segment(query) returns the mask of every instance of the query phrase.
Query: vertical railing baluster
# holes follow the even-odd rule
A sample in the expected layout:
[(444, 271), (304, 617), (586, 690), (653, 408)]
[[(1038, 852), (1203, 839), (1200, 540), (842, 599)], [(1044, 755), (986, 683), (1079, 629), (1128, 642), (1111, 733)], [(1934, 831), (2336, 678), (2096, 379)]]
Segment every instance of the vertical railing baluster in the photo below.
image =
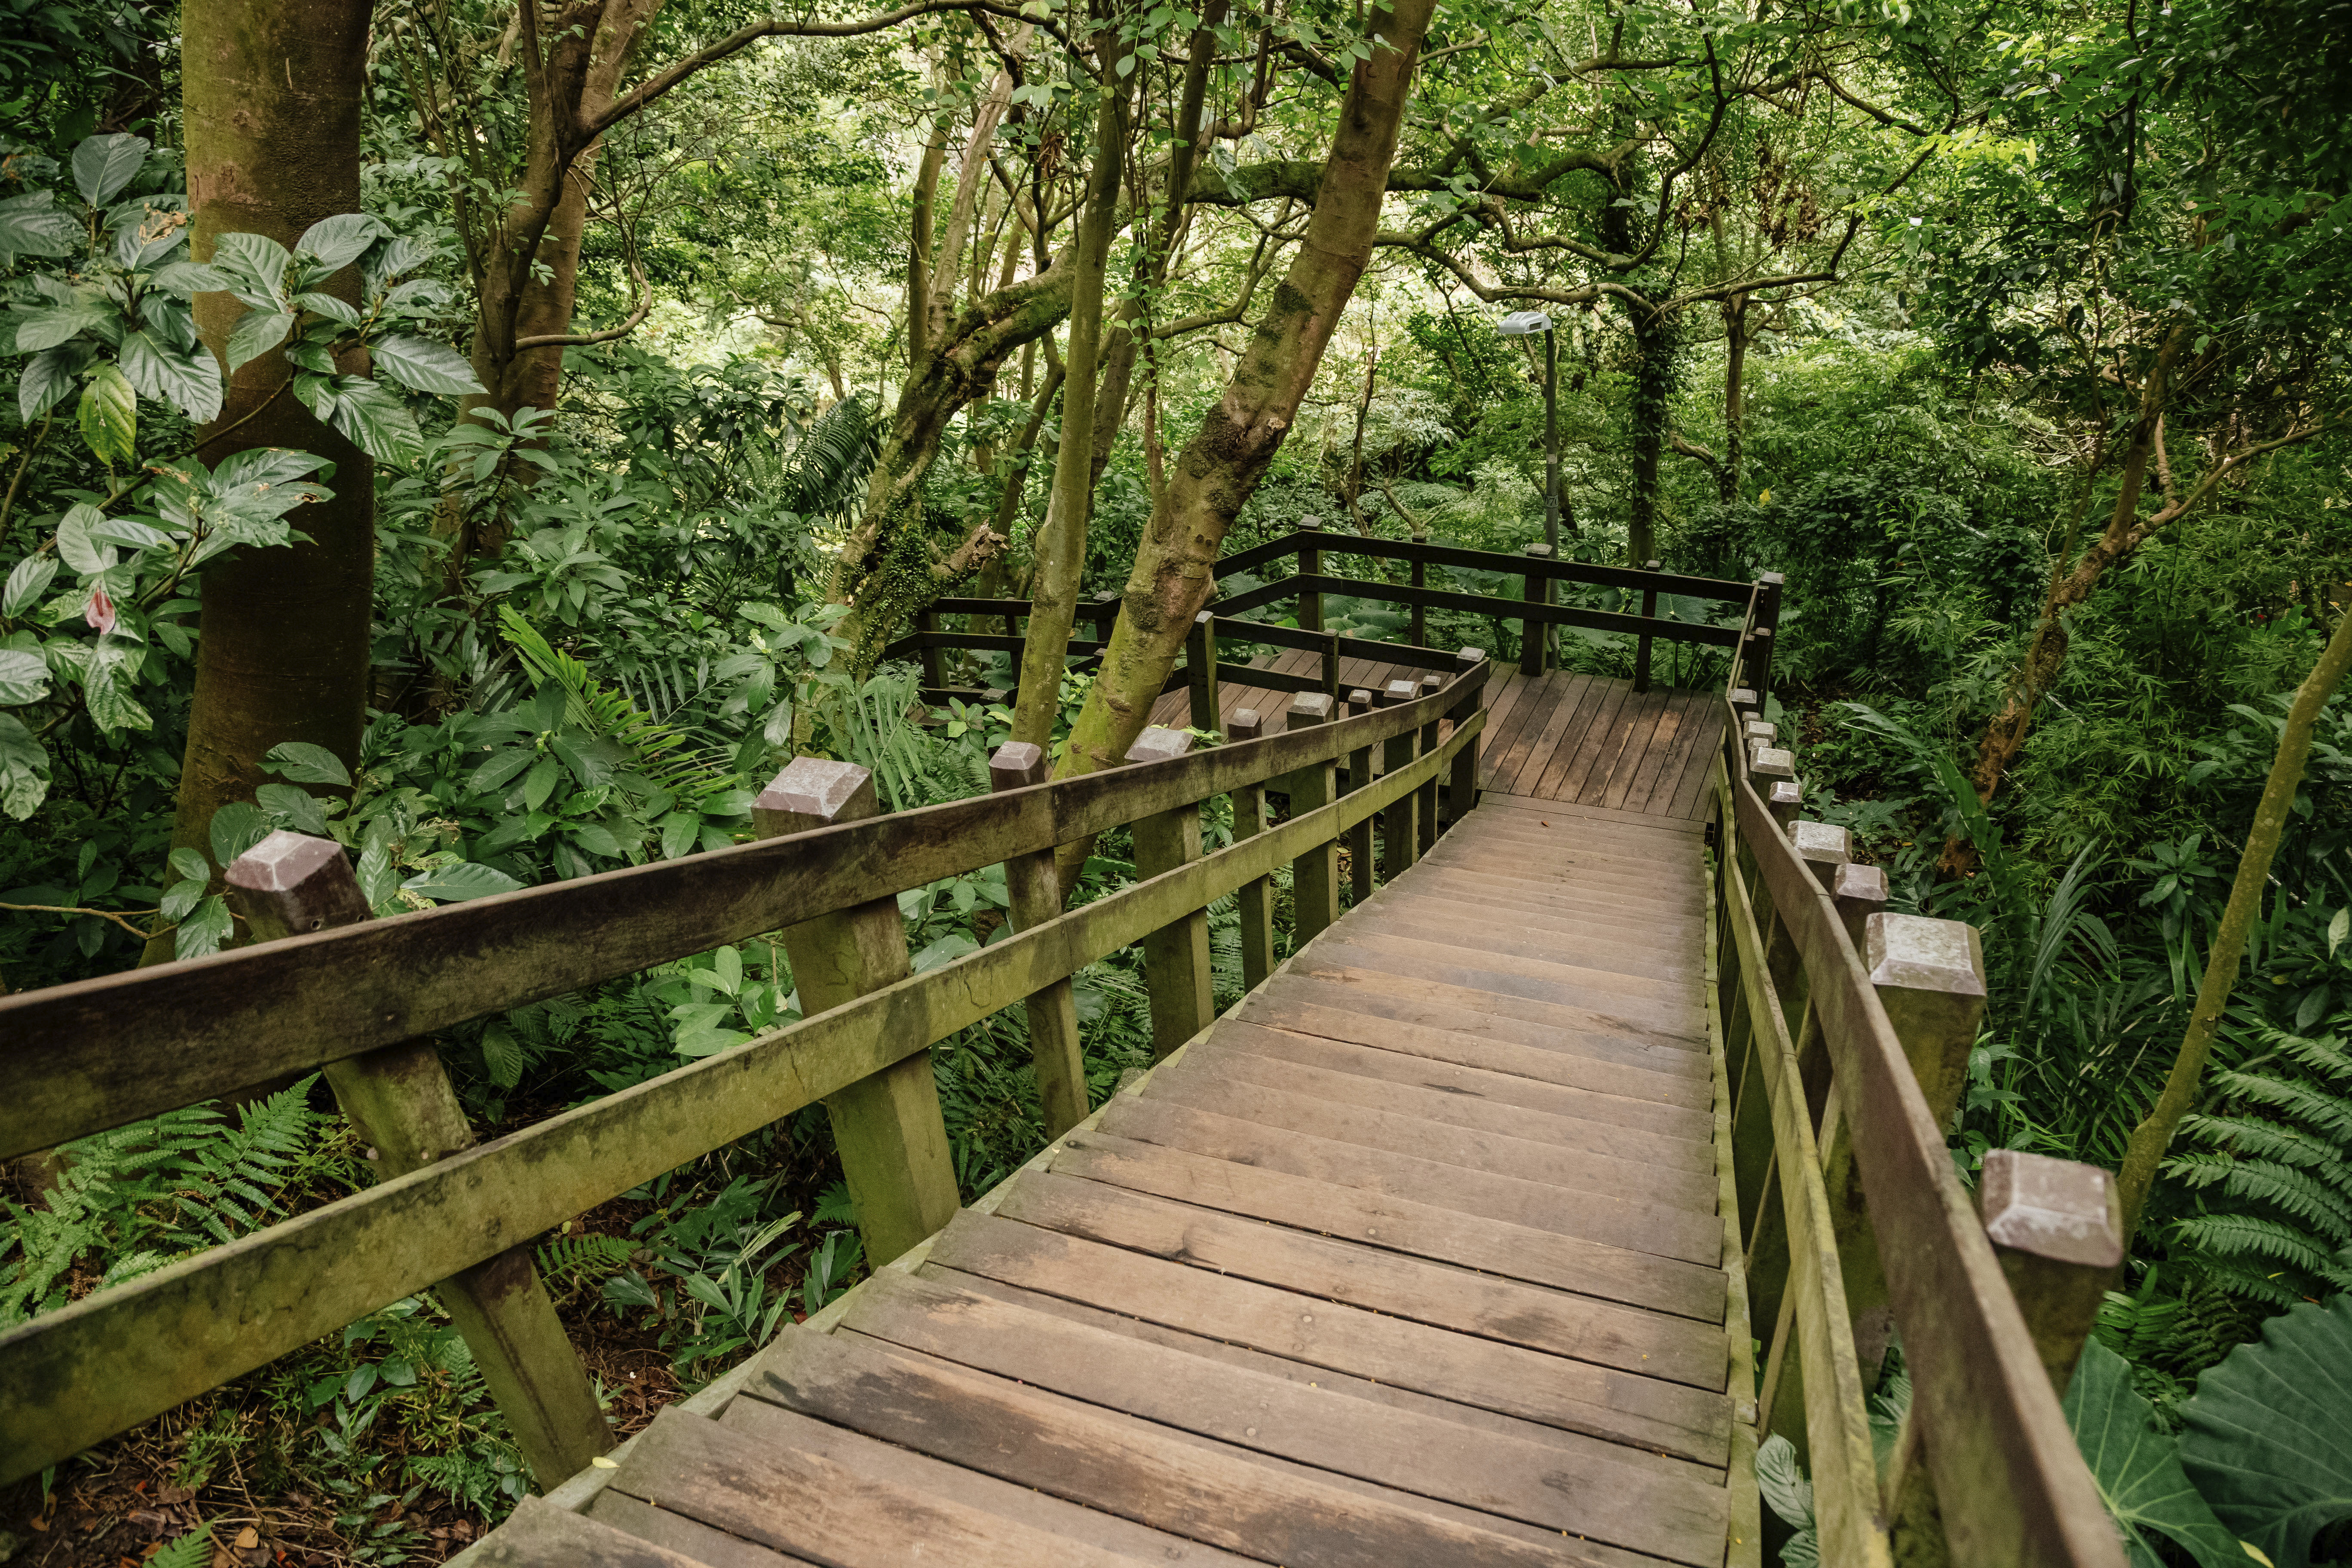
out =
[[(1547, 667), (1547, 639), (1549, 623), (1530, 617), (1522, 620), (1522, 645), (1519, 664), (1523, 677), (1541, 676)], [(1551, 578), (1531, 569), (1525, 575), (1523, 590), (1524, 602), (1531, 605), (1549, 605), (1551, 599)], [(1537, 542), (1525, 546), (1522, 552), (1531, 562), (1548, 562), (1552, 554), (1549, 545)]]
[[(1293, 860), (1294, 952), (1336, 921), (1339, 914), (1337, 838), (1316, 845)], [(1289, 797), (1291, 815), (1296, 817), (1331, 803), (1336, 797), (1333, 762), (1326, 760), (1286, 774), (1280, 784)], [(1298, 693), (1287, 709), (1286, 728), (1291, 731), (1331, 721), (1335, 703), (1327, 693)]]
[[(1066, 976), (1030, 994), (1024, 1002), (1043, 1114), (1048, 1136), (1057, 1136), (1084, 1119), (1090, 1110), (1072, 982)], [(1052, 847), (1011, 858), (1004, 862), (1011, 924), (1015, 931), (1025, 930), (1060, 915), (1063, 906)], [(1050, 760), (1042, 747), (1028, 742), (1008, 742), (991, 755), (989, 768), (992, 794), (1045, 784), (1050, 776)]]
[[(1638, 637), (1633, 689), (1637, 693), (1645, 692), (1650, 689), (1653, 642), (1649, 631), (1645, 628)], [(1645, 622), (1655, 619), (1657, 595), (1655, 584), (1644, 584), (1641, 603), (1641, 615)], [(1662, 561), (1651, 560), (1645, 563), (1645, 571), (1657, 574), (1662, 568)]]
[[(1418, 857), (1418, 794), (1410, 792), (1391, 802), (1382, 814), (1381, 877), (1390, 881), (1414, 864)], [(1382, 773), (1394, 773), (1411, 766), (1418, 752), (1419, 731), (1408, 731), (1385, 742), (1382, 763)], [(1379, 695), (1381, 708), (1408, 704), (1417, 696), (1418, 687), (1411, 680), (1401, 679), (1390, 681)]]
[[(560, 1484), (612, 1447), (612, 1437), (588, 1374), (554, 1310), (525, 1242), (441, 1282), (436, 1289), (543, 1491)], [(367, 1145), (379, 1180), (400, 1177), (472, 1146), (477, 1141), (432, 1041), (411, 1040), (330, 1064), (323, 1072), (344, 1113)], [(279, 830), (233, 862), (225, 875), (229, 897), (257, 939), (266, 942), (373, 919), (345, 851), (333, 841)]]
[[(1476, 804), (1477, 774), (1483, 737), (1475, 736), (1455, 751), (1447, 784), (1447, 826), (1461, 820)], [(1446, 716), (1456, 728), (1467, 722), (1478, 710), (1485, 690), (1484, 686), (1467, 689)], [(1456, 680), (1484, 661), (1486, 656), (1484, 649), (1467, 646), (1456, 653)]]
[[(1426, 855), (1434, 846), (1438, 831), (1438, 808), (1439, 783), (1433, 773), (1430, 780), (1417, 788), (1416, 819), (1417, 848), (1420, 855)], [(1425, 755), (1437, 750), (1441, 737), (1442, 715), (1433, 714), (1421, 729), (1419, 753)], [(1444, 685), (1444, 678), (1433, 674), (1423, 677), (1418, 685), (1418, 697), (1426, 698), (1435, 695)]]
[[(1297, 625), (1301, 629), (1318, 632), (1323, 630), (1322, 596), (1318, 589), (1300, 590), (1297, 599)], [(1297, 556), (1297, 572), (1302, 578), (1318, 577), (1322, 571), (1322, 552), (1316, 543), (1301, 543)], [(1301, 518), (1301, 531), (1319, 529), (1319, 519)]]
[(1213, 734), (1221, 730), (1219, 676), (1214, 615), (1205, 609), (1196, 615), (1187, 638), (1187, 681), (1191, 725), (1196, 730)]
[[(1254, 989), (1269, 975), (1275, 964), (1273, 890), (1269, 878), (1259, 877), (1244, 883), (1238, 893), (1244, 989)], [(1265, 785), (1255, 782), (1233, 792), (1235, 842), (1262, 834), (1268, 826)], [(1264, 731), (1263, 718), (1255, 709), (1237, 709), (1231, 718), (1227, 733), (1229, 742), (1239, 743), (1261, 739)]]
[[(919, 659), (923, 682), (927, 688), (936, 690), (945, 686), (941, 652), (937, 647), (926, 646), (919, 651)], [(924, 608), (917, 612), (914, 617), (915, 630), (920, 635), (935, 634), (939, 628), (939, 616), (930, 608)]]
[[(1162, 1059), (1213, 1021), (1215, 1015), (1207, 911), (1204, 907), (1188, 911), (1143, 939), (1142, 946), (1155, 1059)], [(1135, 821), (1130, 826), (1138, 879), (1148, 879), (1200, 858), (1202, 846), (1199, 804), (1190, 803)], [(1183, 731), (1153, 725), (1145, 729), (1126, 755), (1128, 764), (1140, 764), (1179, 758), (1190, 751), (1192, 736)]]
[[(1416, 597), (1410, 608), (1409, 639), (1416, 647), (1425, 647), (1427, 642), (1426, 606)], [(1416, 590), (1426, 589), (1426, 563), (1416, 553), (1410, 562), (1410, 585)], [(1424, 542), (1417, 537), (1413, 543), (1419, 544)]]
[[(1375, 889), (1374, 820), (1369, 816), (1348, 829), (1345, 837), (1349, 863), (1350, 898), (1359, 906), (1370, 898)], [(1347, 794), (1370, 786), (1374, 777), (1374, 757), (1372, 744), (1369, 742), (1349, 752), (1344, 787)], [(1376, 705), (1373, 692), (1358, 688), (1349, 693), (1348, 718), (1370, 712)]]
[[(958, 1191), (929, 1049), (925, 1047), (826, 1098), (827, 1110), (869, 1265), (878, 1268), (944, 1226), (958, 1209)], [(787, 926), (782, 934), (804, 1017), (814, 1016), (898, 981), (911, 973), (903, 921), (895, 895)], [(754, 826), (760, 837), (770, 838), (873, 817), (881, 811), (870, 770), (847, 763), (801, 756), (779, 773), (753, 804)]]

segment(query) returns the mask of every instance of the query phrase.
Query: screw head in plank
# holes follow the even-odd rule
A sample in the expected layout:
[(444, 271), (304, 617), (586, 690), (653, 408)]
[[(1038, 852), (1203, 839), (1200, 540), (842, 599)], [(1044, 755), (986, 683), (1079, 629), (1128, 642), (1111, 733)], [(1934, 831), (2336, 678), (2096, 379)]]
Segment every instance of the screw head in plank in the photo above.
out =
[(754, 827), (761, 837), (772, 837), (879, 816), (878, 798), (870, 770), (850, 763), (811, 757), (799, 757), (779, 772), (753, 803)]
[(1192, 737), (1189, 732), (1155, 725), (1145, 728), (1126, 755), (1125, 762), (1129, 764), (1149, 763), (1171, 760), (1188, 754), (1192, 745)]
[(991, 793), (999, 793), (1046, 783), (1050, 771), (1049, 760), (1043, 747), (1030, 742), (1008, 741), (989, 757)]

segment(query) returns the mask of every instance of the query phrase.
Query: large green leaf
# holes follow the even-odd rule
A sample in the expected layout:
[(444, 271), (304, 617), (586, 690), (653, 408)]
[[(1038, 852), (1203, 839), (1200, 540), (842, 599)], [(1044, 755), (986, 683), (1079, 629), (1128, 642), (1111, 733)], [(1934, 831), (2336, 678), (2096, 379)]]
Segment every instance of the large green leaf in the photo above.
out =
[(383, 338), (370, 347), (377, 372), (415, 391), (448, 395), (459, 395), (484, 391), (467, 360), (449, 346), (416, 337), (396, 336)]
[(358, 258), (372, 244), (390, 232), (379, 219), (364, 214), (343, 214), (327, 217), (311, 226), (296, 242), (295, 250), (312, 258), (329, 269), (339, 268)]
[(120, 363), (123, 374), (138, 393), (173, 405), (193, 422), (211, 421), (218, 413), (223, 400), (219, 367), (208, 350), (201, 347), (185, 353), (153, 341), (143, 330), (125, 335)]
[(69, 302), (38, 309), (13, 317), (16, 326), (15, 348), (20, 353), (30, 353), (58, 346), (105, 323), (117, 313), (110, 304), (103, 300), (81, 296)]
[(76, 375), (93, 355), (92, 346), (85, 342), (75, 342), (37, 353), (24, 365), (19, 384), (20, 418), (28, 425), (50, 409), (72, 390)]
[(93, 206), (103, 206), (124, 188), (140, 169), (150, 145), (144, 139), (123, 132), (91, 137), (82, 142), (71, 156), (71, 169), (77, 186), (87, 202)]
[(37, 653), (20, 649), (0, 648), (0, 705), (16, 706), (37, 701), (48, 695), (49, 673), (46, 660)]
[(2202, 1568), (2242, 1568), (2254, 1561), (2216, 1517), (2183, 1470), (2176, 1440), (2157, 1427), (2151, 1405), (2133, 1389), (2128, 1363), (2094, 1339), (2088, 1342), (2063, 1404), (2070, 1426), (2122, 1536), (2134, 1568), (2162, 1568), (2146, 1532), (2158, 1531), (2185, 1548)]
[(78, 421), (85, 440), (96, 455), (110, 464), (128, 464), (133, 459), (136, 422), (136, 394), (120, 371), (111, 364), (100, 364), (87, 382), (79, 405)]
[(55, 257), (72, 255), (80, 247), (85, 231), (72, 215), (56, 205), (51, 192), (38, 191), (0, 201), (0, 254)]
[(232, 329), (226, 347), (229, 372), (233, 374), (246, 363), (278, 348), (295, 323), (296, 316), (288, 312), (254, 310), (244, 312)]
[(383, 384), (363, 377), (347, 376), (337, 379), (331, 425), (375, 459), (404, 464), (415, 462), (423, 456), (423, 437), (413, 414), (400, 398)]
[(46, 749), (27, 727), (12, 715), (0, 712), (0, 810), (17, 821), (26, 819), (45, 798), (49, 784), (49, 760)]
[(2352, 1295), (2338, 1294), (2324, 1304), (2302, 1303), (2266, 1323), (2260, 1343), (2242, 1345), (2200, 1379), (2197, 1394), (2182, 1405), (2182, 1462), (2221, 1521), (2264, 1552), (2279, 1568), (2305, 1568), (2316, 1533), (2334, 1522), (2352, 1518)]

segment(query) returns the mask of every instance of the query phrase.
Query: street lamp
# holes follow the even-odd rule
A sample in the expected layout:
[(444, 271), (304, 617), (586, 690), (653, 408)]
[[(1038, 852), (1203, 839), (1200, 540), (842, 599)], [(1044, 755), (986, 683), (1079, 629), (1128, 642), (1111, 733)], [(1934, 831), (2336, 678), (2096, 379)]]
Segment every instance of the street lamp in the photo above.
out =
[[(1545, 536), (1549, 556), (1555, 562), (1559, 559), (1559, 447), (1557, 416), (1557, 340), (1552, 320), (1545, 310), (1522, 310), (1507, 315), (1496, 327), (1500, 335), (1525, 336), (1539, 332), (1544, 336), (1547, 469)], [(1554, 628), (1545, 627), (1545, 642), (1549, 645)], [(1548, 583), (1543, 596), (1548, 603), (1551, 595)]]

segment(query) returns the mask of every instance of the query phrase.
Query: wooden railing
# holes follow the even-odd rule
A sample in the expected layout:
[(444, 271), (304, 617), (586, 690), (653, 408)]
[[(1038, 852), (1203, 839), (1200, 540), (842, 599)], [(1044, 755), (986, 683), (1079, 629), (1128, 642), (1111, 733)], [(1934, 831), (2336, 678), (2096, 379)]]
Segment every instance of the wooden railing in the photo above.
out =
[[(1729, 1079), (1739, 1256), (1727, 1259), (1765, 1352), (1754, 1434), (1788, 1436), (1810, 1463), (1823, 1563), (2122, 1565), (2124, 1550), (2060, 1409), (2060, 1396), (2123, 1253), (2111, 1176), (2099, 1168), (2003, 1150), (1988, 1152), (1979, 1182), (1981, 1214), (1958, 1178), (1945, 1135), (1964, 1089), (1987, 990), (1977, 932), (1964, 924), (1886, 912), (1884, 872), (1852, 862), (1846, 830), (1803, 818), (1791, 758), (1734, 671), (1725, 748), (1717, 768), (1709, 972)], [(1898, 1339), (1913, 1392), (1907, 1416), (1885, 1464), (1875, 1457), (1867, 1403), (1891, 1342)]]
[[(218, 955), (0, 998), (0, 1159), (321, 1068), (376, 1157), (376, 1186), (85, 1298), (0, 1334), (0, 1483), (29, 1475), (422, 1289), (437, 1289), (543, 1486), (578, 1471), (611, 1442), (588, 1380), (531, 1266), (532, 1239), (658, 1175), (819, 1100), (826, 1101), (870, 1261), (884, 1264), (952, 1217), (958, 1199), (928, 1049), (1002, 1008), (1027, 1007), (1049, 1130), (1061, 1132), (1087, 1110), (1068, 977), (1115, 950), (1141, 943), (1157, 1053), (1164, 1055), (1213, 1020), (1205, 908), (1239, 892), (1245, 979), (1262, 979), (1275, 960), (1269, 875), (1290, 866), (1299, 942), (1339, 918), (1338, 843), (1381, 818), (1395, 868), (1432, 832), (1440, 781), (1458, 811), (1472, 798), (1489, 663), (1467, 649), (1433, 691), (1342, 720), (1326, 694), (1298, 697), (1279, 735), (1237, 715), (1229, 743), (1192, 755), (1182, 731), (1147, 729), (1124, 769), (1045, 784), (1035, 747), (1001, 747), (989, 796), (880, 816), (865, 769), (803, 757), (779, 773), (754, 810), (758, 842), (415, 913), (371, 921), (340, 846), (280, 832), (231, 867), (231, 896), (260, 943)], [(474, 1143), (430, 1037), (459, 1022), (609, 980), (780, 928), (807, 1017), (491, 1142)], [(999, 862), (1006, 866), (1014, 931), (975, 952), (912, 975), (895, 894)], [(1140, 880), (1066, 912), (1049, 883), (1055, 847), (1129, 826)], [(1202, 855), (1199, 803), (1223, 794), (1235, 801), (1234, 843)], [(1388, 770), (1355, 769), (1343, 794), (1334, 764), (1380, 746)], [(1288, 796), (1287, 819), (1268, 821), (1267, 793)]]
[[(1548, 546), (1531, 544), (1519, 555), (1305, 529), (1219, 559), (1215, 574), (1220, 581), (1286, 559), (1295, 564), (1293, 574), (1211, 601), (1188, 641), (1186, 658), (1168, 676), (1162, 692), (1190, 687), (1197, 694), (1217, 682), (1218, 643), (1307, 649), (1321, 656), (1319, 678), (1252, 668), (1246, 682), (1264, 690), (1319, 690), (1339, 699), (1340, 659), (1360, 658), (1434, 668), (1447, 668), (1447, 656), (1427, 650), (1427, 611), (1439, 608), (1518, 623), (1522, 672), (1542, 674), (1549, 665), (1544, 628), (1564, 626), (1618, 633), (1635, 638), (1634, 689), (1648, 689), (1654, 640), (1736, 649), (1753, 686), (1762, 689), (1769, 680), (1781, 579), (1770, 574), (1751, 584), (1667, 573), (1551, 559)], [(887, 646), (885, 658), (918, 660), (928, 697), (978, 701), (1009, 700), (1013, 689), (950, 686), (940, 654), (956, 649), (1009, 654), (1016, 683), (1031, 602), (1022, 599), (941, 598), (916, 616), (911, 632)], [(1409, 607), (1412, 617), (1406, 642), (1348, 638), (1323, 629), (1323, 597), (1327, 593)], [(1122, 607), (1117, 595), (1102, 594), (1081, 606), (1076, 621), (1089, 635), (1072, 640), (1066, 668), (1081, 672), (1097, 667)], [(1428, 587), (1431, 565), (1517, 576), (1524, 592), (1516, 599)], [(1639, 615), (1554, 604), (1556, 584), (1614, 588), (1641, 595)], [(1661, 594), (1742, 611), (1744, 624), (1735, 626), (1663, 617), (1656, 613)], [(1404, 584), (1326, 574), (1328, 555), (1406, 562), (1411, 581)], [(1284, 605), (1295, 607), (1295, 628), (1246, 618), (1251, 613)], [(942, 630), (942, 616), (1003, 625), (1002, 632)]]

